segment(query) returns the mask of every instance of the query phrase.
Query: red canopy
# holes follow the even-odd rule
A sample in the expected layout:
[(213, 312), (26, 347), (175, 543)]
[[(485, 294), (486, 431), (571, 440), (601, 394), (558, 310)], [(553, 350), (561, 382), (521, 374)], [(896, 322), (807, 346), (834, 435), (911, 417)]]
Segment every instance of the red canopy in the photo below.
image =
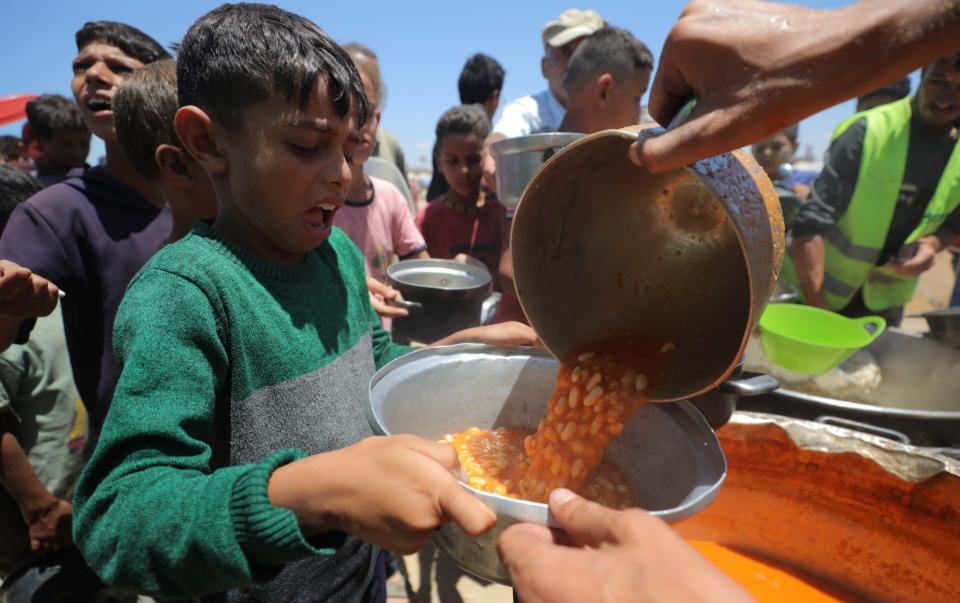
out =
[(38, 95), (28, 94), (19, 94), (4, 97), (0, 97), (0, 125), (10, 123), (22, 119), (26, 117), (25, 106), (28, 102), (36, 98)]

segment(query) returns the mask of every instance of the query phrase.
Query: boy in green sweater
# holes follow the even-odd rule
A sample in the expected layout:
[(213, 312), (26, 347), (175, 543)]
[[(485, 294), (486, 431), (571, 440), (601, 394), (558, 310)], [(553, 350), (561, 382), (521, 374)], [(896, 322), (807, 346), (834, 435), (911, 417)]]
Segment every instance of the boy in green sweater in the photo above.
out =
[[(419, 548), (436, 526), (451, 520), (473, 535), (491, 527), (494, 514), (459, 486), (454, 476), (459, 464), (451, 447), (409, 436), (372, 437), (365, 416), (368, 382), (375, 370), (408, 350), (390, 342), (368, 300), (362, 254), (331, 222), (350, 185), (349, 159), (344, 156), (349, 135), (366, 114), (362, 83), (349, 57), (312, 22), (269, 5), (225, 5), (200, 18), (188, 31), (179, 50), (177, 70), (180, 106), (174, 125), (185, 148), (210, 175), (220, 206), (214, 224), (200, 223), (183, 239), (160, 250), (131, 282), (115, 321), (115, 348), (122, 374), (98, 444), (75, 494), (75, 538), (89, 564), (106, 581), (146, 593), (172, 597), (204, 596), (216, 601), (384, 601), (382, 556), (372, 544), (405, 554)], [(516, 324), (462, 332), (443, 342), (533, 343), (533, 333)]]

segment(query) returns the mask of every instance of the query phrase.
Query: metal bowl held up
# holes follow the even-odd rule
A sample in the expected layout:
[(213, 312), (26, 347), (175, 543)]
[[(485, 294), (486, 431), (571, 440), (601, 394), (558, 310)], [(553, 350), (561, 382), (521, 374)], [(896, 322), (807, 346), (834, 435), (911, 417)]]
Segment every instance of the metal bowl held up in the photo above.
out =
[[(435, 441), (470, 428), (521, 427), (535, 429), (546, 412), (546, 403), (554, 388), (559, 366), (556, 360), (541, 350), (495, 348), (477, 343), (417, 350), (385, 366), (371, 380), (368, 418), (374, 431), (383, 435), (409, 433)], [(615, 440), (604, 456), (625, 473), (639, 505), (667, 521), (678, 521), (704, 509), (715, 496), (725, 476), (726, 462), (714, 433), (697, 411), (686, 402), (645, 406), (625, 424), (623, 434)], [(478, 538), (468, 536), (451, 523), (436, 531), (432, 538), (435, 545), (468, 572), (485, 579), (508, 583), (508, 576), (496, 553), (495, 542), (502, 530), (518, 520), (550, 525), (552, 521), (546, 505), (484, 493), (462, 484), (499, 515), (495, 527)]]
[(496, 164), (497, 193), (500, 204), (509, 209), (516, 207), (527, 184), (540, 166), (560, 148), (582, 137), (582, 134), (572, 133), (543, 133), (501, 140), (491, 145), (490, 150)]
[(403, 343), (417, 342), (430, 343), (458, 331), (481, 324), (482, 306), (490, 292), (492, 279), (488, 270), (482, 266), (448, 260), (429, 259), (425, 260), (406, 260), (391, 265), (386, 272), (389, 283), (401, 293), (403, 300), (396, 304), (408, 309), (408, 316), (394, 319), (392, 329), (393, 340)]
[(627, 160), (628, 147), (640, 137), (654, 136), (655, 130), (630, 128), (600, 132), (568, 144), (541, 167), (525, 190), (514, 219), (511, 244), (516, 289), (525, 314), (550, 351), (563, 360), (583, 351), (629, 342), (648, 350), (642, 369), (650, 376), (649, 399), (656, 402), (688, 398), (712, 389), (729, 376), (739, 362), (749, 336), (771, 294), (784, 249), (784, 229), (778, 198), (770, 181), (752, 158), (741, 152), (727, 153), (666, 174), (653, 175)]

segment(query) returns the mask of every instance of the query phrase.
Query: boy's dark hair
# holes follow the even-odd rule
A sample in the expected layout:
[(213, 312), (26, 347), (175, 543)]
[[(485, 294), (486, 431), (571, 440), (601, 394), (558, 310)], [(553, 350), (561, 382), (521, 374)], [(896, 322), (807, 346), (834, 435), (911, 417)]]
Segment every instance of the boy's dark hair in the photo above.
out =
[(276, 93), (304, 107), (317, 80), (324, 79), (336, 113), (343, 118), (354, 108), (358, 113), (358, 126), (366, 119), (368, 107), (360, 77), (349, 55), (311, 21), (273, 6), (261, 4), (225, 4), (199, 18), (188, 30), (180, 46), (177, 62), (178, 95), (180, 106), (195, 105), (206, 111), (216, 120), (229, 127), (240, 127), (243, 112), (250, 106)]
[(112, 100), (113, 119), (118, 140), (121, 147), (139, 173), (149, 179), (156, 179), (161, 174), (155, 159), (156, 150), (162, 143), (182, 147), (174, 128), (174, 118), (178, 108), (177, 97), (176, 63), (171, 58), (153, 63), (135, 71), (121, 84)]
[(6, 161), (14, 161), (20, 159), (20, 153), (19, 148), (20, 140), (18, 137), (11, 135), (0, 135), (0, 157)]
[(505, 72), (501, 65), (493, 57), (479, 53), (468, 58), (459, 76), (458, 85), (459, 96), (462, 104), (481, 104), (489, 100), (497, 90), (502, 90)]
[(461, 105), (451, 108), (440, 117), (436, 127), (436, 139), (438, 146), (447, 134), (474, 134), (482, 141), (486, 139), (490, 132), (491, 128), (490, 120), (481, 105), (473, 104), (469, 105)]
[(609, 73), (619, 82), (632, 75), (636, 70), (653, 69), (653, 55), (647, 46), (638, 40), (629, 32), (623, 29), (614, 27), (605, 27), (584, 38), (573, 54), (563, 76), (563, 86), (568, 90), (576, 90), (600, 74)]
[(94, 42), (101, 42), (119, 48), (123, 53), (140, 61), (146, 65), (160, 59), (170, 58), (169, 53), (155, 40), (137, 28), (122, 23), (110, 21), (86, 22), (75, 36), (77, 50), (81, 51), (86, 46)]
[(796, 147), (798, 142), (799, 123), (794, 125), (783, 130), (782, 132), (787, 138), (790, 142), (792, 146)]
[(42, 189), (40, 182), (26, 171), (7, 165), (0, 165), (0, 231), (2, 231), (14, 209), (20, 203)]
[(48, 140), (57, 130), (86, 130), (87, 128), (79, 109), (74, 102), (61, 95), (51, 94), (44, 94), (26, 104), (26, 113), (31, 135), (40, 140)]

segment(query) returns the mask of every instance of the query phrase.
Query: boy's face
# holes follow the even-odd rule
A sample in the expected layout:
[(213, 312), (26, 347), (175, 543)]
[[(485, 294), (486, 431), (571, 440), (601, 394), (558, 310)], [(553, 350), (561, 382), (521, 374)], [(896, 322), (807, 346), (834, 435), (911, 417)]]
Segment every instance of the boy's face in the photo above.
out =
[(940, 60), (927, 67), (924, 71), (922, 80), (917, 94), (918, 110), (921, 118), (930, 125), (939, 126), (954, 125), (960, 118), (960, 70), (953, 67), (952, 60)]
[(754, 144), (752, 148), (752, 154), (771, 180), (776, 180), (780, 179), (779, 170), (780, 166), (790, 161), (794, 154), (795, 148), (785, 133), (781, 132)]
[(50, 169), (65, 172), (83, 166), (89, 153), (91, 134), (87, 129), (75, 129), (67, 130), (61, 129), (53, 132), (50, 138), (38, 141), (43, 158), (42, 163)]
[(442, 172), (453, 191), (464, 198), (473, 198), (478, 194), (482, 176), (483, 142), (476, 134), (451, 133), (444, 135), (441, 141), (438, 160)]
[(374, 103), (376, 99), (376, 92), (368, 76), (362, 71), (361, 76), (367, 98), (371, 104), (371, 113), (368, 117), (363, 126), (357, 130), (356, 143), (353, 148), (351, 157), (354, 164), (361, 165), (367, 161), (372, 155), (376, 139), (376, 135), (381, 115), (379, 110)]
[(342, 118), (335, 114), (325, 80), (316, 84), (303, 110), (276, 94), (244, 110), (241, 128), (225, 128), (214, 122), (215, 142), (226, 160), (226, 171), (214, 178), (220, 205), (218, 223), (230, 232), (241, 233), (245, 243), (265, 259), (279, 263), (295, 263), (330, 235), (335, 213), (342, 205), (350, 184), (350, 170), (345, 154), (348, 137), (355, 125), (352, 114)]
[(111, 141), (116, 139), (112, 119), (112, 98), (120, 83), (130, 74), (144, 65), (141, 61), (126, 54), (118, 48), (102, 42), (92, 42), (80, 50), (73, 62), (73, 76), (71, 87), (75, 100), (90, 131), (101, 139)]

